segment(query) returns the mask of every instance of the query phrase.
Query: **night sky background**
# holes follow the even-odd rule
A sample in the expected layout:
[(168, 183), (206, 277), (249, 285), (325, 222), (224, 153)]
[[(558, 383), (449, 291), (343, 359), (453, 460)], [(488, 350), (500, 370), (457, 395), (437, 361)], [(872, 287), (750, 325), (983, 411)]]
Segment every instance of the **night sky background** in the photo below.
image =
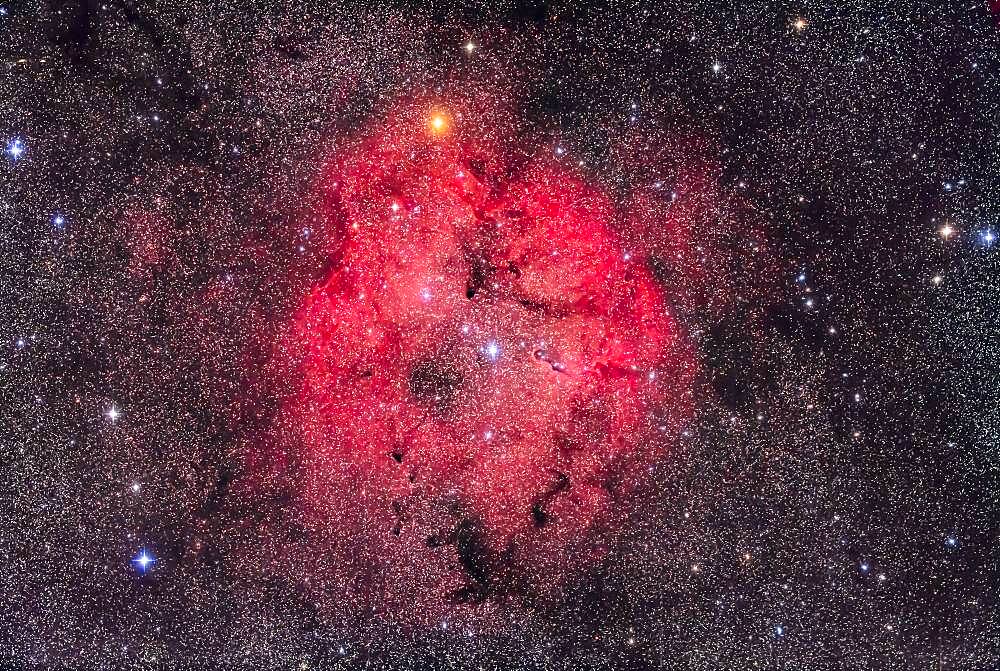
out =
[[(0, 664), (3, 668), (740, 669), (1000, 669), (1000, 70), (996, 17), (986, 2), (474, 2), (0, 2)], [(626, 490), (612, 491), (600, 551), (570, 568), (553, 566), (563, 541), (507, 556), (502, 589), (484, 539), (456, 535), (413, 545), (481, 588), (473, 600), (418, 584), (409, 603), (386, 605), (373, 580), (341, 581), (369, 568), (403, 582), (417, 576), (406, 553), (368, 540), (389, 529), (353, 527), (319, 503), (305, 469), (265, 478), (258, 467), (279, 449), (311, 449), (296, 392), (303, 376), (284, 361), (306, 297), (330, 278), (344, 240), (327, 207), (329, 166), (361, 152), (358, 138), (396, 137), (429, 105), (446, 116), (444, 139), (487, 137), (513, 155), (539, 157), (604, 195), (624, 221), (637, 199), (652, 205), (615, 234), (659, 289), (693, 362), (682, 417)], [(413, 396), (439, 393), (452, 373), (438, 368), (407, 378)], [(523, 516), (542, 539), (573, 523), (535, 508)], [(475, 370), (499, 370), (514, 352), (484, 341)], [(454, 111), (478, 107), (506, 110), (509, 126)], [(336, 505), (367, 507), (361, 494), (345, 486)], [(458, 401), (434, 421), (450, 422), (471, 408)], [(514, 376), (505, 392), (515, 399), (533, 382)], [(329, 549), (349, 535), (352, 551)]]

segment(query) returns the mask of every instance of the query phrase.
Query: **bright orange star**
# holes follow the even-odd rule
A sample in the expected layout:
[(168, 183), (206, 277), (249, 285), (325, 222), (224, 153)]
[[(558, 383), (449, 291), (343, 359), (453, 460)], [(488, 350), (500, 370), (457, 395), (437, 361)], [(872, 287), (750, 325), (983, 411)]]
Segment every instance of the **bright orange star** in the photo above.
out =
[(446, 113), (439, 111), (435, 111), (430, 116), (428, 120), (428, 125), (432, 134), (437, 135), (441, 135), (447, 133), (450, 127), (450, 120)]

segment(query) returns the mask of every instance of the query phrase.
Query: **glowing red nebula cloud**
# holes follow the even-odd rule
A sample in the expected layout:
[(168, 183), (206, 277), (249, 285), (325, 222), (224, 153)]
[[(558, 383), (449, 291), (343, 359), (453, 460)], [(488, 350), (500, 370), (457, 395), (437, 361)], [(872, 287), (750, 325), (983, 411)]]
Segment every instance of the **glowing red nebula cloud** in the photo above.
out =
[(447, 609), (494, 606), (505, 601), (543, 599), (600, 556), (628, 513), (629, 494), (663, 455), (691, 412), (694, 359), (642, 254), (623, 242), (611, 199), (559, 164), (551, 151), (524, 153), (509, 140), (515, 129), (496, 112), (414, 104), (402, 106), (339, 153), (322, 178), (326, 204), (319, 225), (335, 231), (329, 277), (309, 292), (278, 353), (295, 365), (299, 384), (282, 411), (282, 433), (295, 439), (256, 460), (272, 475), (294, 482), (293, 500), (307, 533), (299, 560), (312, 588), (353, 604), (407, 619), (431, 621)]

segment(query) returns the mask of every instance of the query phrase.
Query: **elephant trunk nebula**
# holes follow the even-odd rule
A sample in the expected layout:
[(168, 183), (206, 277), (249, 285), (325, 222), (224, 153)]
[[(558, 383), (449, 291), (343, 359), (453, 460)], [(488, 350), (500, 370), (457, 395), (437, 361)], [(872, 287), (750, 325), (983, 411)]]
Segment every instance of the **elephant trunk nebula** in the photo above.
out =
[(638, 482), (665, 453), (691, 411), (694, 356), (669, 311), (662, 286), (622, 236), (610, 197), (561, 165), (556, 158), (520, 146), (512, 127), (498, 113), (408, 104), (369, 128), (331, 160), (322, 180), (323, 208), (315, 227), (329, 231), (331, 269), (326, 279), (309, 291), (277, 352), (295, 371), (296, 390), (281, 407), (279, 440), (254, 461), (267, 476), (291, 482), (291, 504), (302, 530), (283, 552), (314, 591), (340, 603), (412, 621), (430, 621), (461, 608), (496, 608), (505, 603), (534, 603), (556, 596), (571, 579), (599, 559), (626, 520)]

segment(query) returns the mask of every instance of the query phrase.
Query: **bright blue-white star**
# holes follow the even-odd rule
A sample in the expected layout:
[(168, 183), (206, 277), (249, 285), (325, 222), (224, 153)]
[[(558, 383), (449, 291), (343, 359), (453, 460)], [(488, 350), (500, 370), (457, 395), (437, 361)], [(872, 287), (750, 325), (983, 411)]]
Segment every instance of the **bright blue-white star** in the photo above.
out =
[(5, 150), (12, 160), (18, 160), (23, 155), (26, 150), (24, 143), (18, 138), (14, 138), (9, 141)]
[(497, 361), (501, 352), (499, 344), (495, 341), (490, 340), (484, 347), (483, 350), (487, 358), (491, 361)]
[(988, 247), (992, 245), (996, 239), (996, 235), (991, 229), (986, 229), (980, 232), (980, 238), (983, 244)]
[(945, 540), (945, 545), (951, 548), (954, 548), (958, 546), (958, 539), (954, 536), (948, 536)]
[(131, 562), (139, 573), (145, 573), (156, 563), (156, 558), (145, 549), (141, 549), (132, 559)]

